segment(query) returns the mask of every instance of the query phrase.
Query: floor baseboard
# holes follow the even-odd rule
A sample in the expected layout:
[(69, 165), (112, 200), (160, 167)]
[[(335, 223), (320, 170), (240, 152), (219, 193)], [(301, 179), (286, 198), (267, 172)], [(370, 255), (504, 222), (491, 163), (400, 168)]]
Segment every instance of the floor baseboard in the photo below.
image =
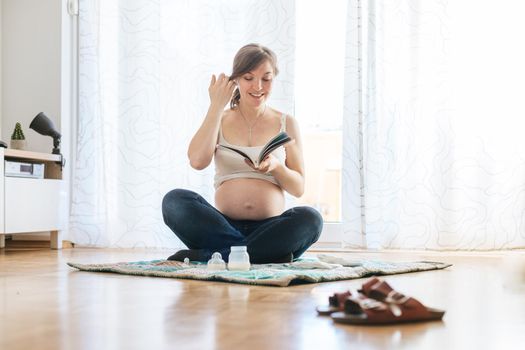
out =
[[(5, 239), (5, 251), (26, 250), (31, 250), (50, 249), (50, 241), (38, 240), (19, 240)], [(66, 240), (62, 240), (62, 249), (69, 249), (74, 248), (75, 244), (73, 242)]]

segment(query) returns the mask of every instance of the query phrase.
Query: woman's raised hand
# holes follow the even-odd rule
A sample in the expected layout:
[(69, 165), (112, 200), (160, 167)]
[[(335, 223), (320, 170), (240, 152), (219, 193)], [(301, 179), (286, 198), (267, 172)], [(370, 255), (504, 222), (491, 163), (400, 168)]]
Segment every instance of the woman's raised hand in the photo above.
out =
[(232, 97), (236, 85), (234, 81), (228, 79), (230, 78), (223, 73), (221, 73), (216, 79), (216, 75), (212, 75), (210, 84), (209, 89), (209, 93), (211, 104), (216, 106), (222, 109), (229, 103)]

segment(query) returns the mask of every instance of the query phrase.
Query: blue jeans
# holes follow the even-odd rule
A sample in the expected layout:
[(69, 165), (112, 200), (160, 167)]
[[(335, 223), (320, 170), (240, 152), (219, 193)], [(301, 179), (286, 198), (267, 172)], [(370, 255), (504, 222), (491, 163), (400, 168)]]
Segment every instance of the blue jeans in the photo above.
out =
[(264, 263), (271, 262), (288, 255), (293, 254), (293, 258), (298, 258), (314, 243), (318, 240), (323, 226), (323, 220), (321, 216), (315, 209), (304, 206), (291, 208), (280, 215), (262, 220), (235, 220), (226, 216), (211, 205), (200, 195), (192, 191), (181, 189), (176, 189), (167, 193), (163, 199), (162, 208), (164, 222), (189, 249), (203, 249), (206, 253), (206, 259), (210, 259), (212, 252), (220, 252), (226, 262), (232, 246), (246, 246), (250, 257), (250, 261), (254, 263)]

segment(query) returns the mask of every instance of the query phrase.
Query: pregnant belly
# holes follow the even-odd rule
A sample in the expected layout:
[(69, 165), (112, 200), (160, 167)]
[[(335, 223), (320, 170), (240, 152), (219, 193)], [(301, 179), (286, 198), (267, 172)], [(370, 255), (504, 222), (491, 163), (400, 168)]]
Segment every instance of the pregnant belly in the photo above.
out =
[(282, 189), (278, 186), (265, 180), (245, 178), (239, 178), (223, 182), (217, 189), (215, 193), (215, 204), (217, 209), (230, 218), (240, 220), (261, 220), (270, 217), (280, 215), (284, 210), (284, 194)]

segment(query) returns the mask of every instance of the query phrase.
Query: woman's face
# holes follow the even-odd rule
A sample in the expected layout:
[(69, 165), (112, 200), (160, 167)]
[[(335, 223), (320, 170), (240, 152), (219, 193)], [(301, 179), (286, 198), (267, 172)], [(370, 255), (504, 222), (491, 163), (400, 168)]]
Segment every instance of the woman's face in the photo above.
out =
[(266, 60), (255, 69), (240, 76), (237, 80), (240, 93), (240, 101), (243, 105), (246, 104), (247, 106), (256, 107), (263, 105), (270, 95), (272, 88), (274, 71), (270, 62)]

